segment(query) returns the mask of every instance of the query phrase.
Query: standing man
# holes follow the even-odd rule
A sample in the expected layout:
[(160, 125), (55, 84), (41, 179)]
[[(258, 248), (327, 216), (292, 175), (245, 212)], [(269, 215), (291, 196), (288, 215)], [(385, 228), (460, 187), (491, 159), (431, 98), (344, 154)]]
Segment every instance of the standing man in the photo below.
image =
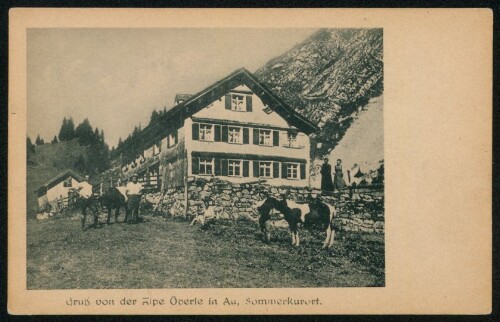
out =
[(57, 197), (57, 211), (60, 213), (58, 214), (62, 214), (64, 206), (63, 197), (61, 194), (58, 199)]
[(332, 177), (331, 165), (329, 164), (329, 160), (328, 158), (324, 158), (324, 162), (321, 168), (320, 172), (322, 177), (321, 178), (321, 190), (324, 192), (333, 192), (334, 188), (333, 184)]
[(93, 195), (93, 188), (89, 181), (90, 178), (89, 175), (85, 175), (85, 180), (79, 183), (77, 190), (80, 196), (80, 205), (83, 217), (82, 220), (82, 229), (85, 229), (85, 224), (87, 213), (88, 208), (93, 212), (94, 218), (94, 227), (97, 228), (98, 226), (98, 214), (94, 204), (93, 203), (94, 200)]
[(132, 181), (128, 183), (126, 187), (127, 203), (127, 209), (132, 216), (131, 223), (139, 223), (139, 204), (141, 199), (141, 195), (143, 188), (142, 184), (138, 182), (138, 178), (136, 174), (131, 176)]

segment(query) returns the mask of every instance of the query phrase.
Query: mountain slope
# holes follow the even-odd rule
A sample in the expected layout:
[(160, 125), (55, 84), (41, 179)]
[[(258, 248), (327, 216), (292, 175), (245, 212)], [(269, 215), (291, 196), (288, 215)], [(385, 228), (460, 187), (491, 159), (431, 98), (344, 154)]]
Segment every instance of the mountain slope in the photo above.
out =
[(383, 91), (383, 54), (382, 29), (322, 29), (302, 43), (297, 45), (286, 53), (270, 61), (256, 72), (256, 76), (270, 88), (288, 104), (293, 107), (300, 113), (319, 125), (321, 130), (316, 139), (323, 144), (314, 154), (318, 157), (328, 154), (338, 143), (352, 123), (353, 119), (353, 114), (358, 108), (367, 104), (370, 98), (380, 96)]
[[(337, 159), (341, 159), (343, 164), (344, 176), (348, 182), (347, 170), (351, 170), (351, 173), (356, 173), (358, 168), (364, 173), (368, 173), (379, 169), (384, 158), (384, 151), (383, 146), (384, 142), (383, 117), (383, 96), (371, 99), (359, 112), (355, 112), (353, 116), (353, 122), (335, 148), (330, 152), (329, 157), (331, 164), (335, 164)], [(315, 161), (314, 172), (311, 177), (312, 185), (319, 187), (321, 178), (318, 174), (322, 163), (321, 159)]]

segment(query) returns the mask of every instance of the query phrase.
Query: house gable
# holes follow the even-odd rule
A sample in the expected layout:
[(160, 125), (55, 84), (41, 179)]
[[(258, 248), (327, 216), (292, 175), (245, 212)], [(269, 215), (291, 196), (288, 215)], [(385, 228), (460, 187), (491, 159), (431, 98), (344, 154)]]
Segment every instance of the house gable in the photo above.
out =
[(66, 170), (43, 184), (38, 190), (38, 195), (41, 196), (47, 193), (47, 191), (56, 186), (63, 181), (67, 180), (70, 177), (77, 182), (81, 182), (84, 181), (84, 177), (78, 174), (72, 170)]
[[(258, 127), (263, 124), (268, 128), (282, 130), (294, 129), (307, 135), (314, 133), (318, 130), (316, 126), (293, 110), (262, 84), (246, 69), (242, 68), (238, 70), (194, 95), (184, 95), (185, 100), (175, 106), (159, 117), (157, 121), (147, 126), (134, 140), (123, 145), (123, 151), (132, 147), (128, 153), (122, 154), (124, 164), (130, 163), (137, 155), (141, 154), (154, 144), (166, 136), (183, 128), (187, 119), (190, 127), (193, 118), (213, 120), (224, 120), (228, 122), (228, 118), (218, 113), (211, 113), (217, 109), (211, 107), (225, 103), (225, 95), (233, 93), (245, 96), (252, 95), (252, 109), (255, 109), (256, 113), (238, 113), (234, 112), (230, 115), (240, 114), (239, 118), (245, 118), (248, 127)], [(241, 120), (232, 120), (236, 122), (241, 122)]]
[(280, 115), (274, 111), (260, 99), (260, 97), (245, 85), (239, 85), (229, 90), (223, 95), (214, 100), (213, 102), (192, 115), (192, 119), (206, 119), (219, 120), (267, 125), (271, 127), (288, 128), (290, 127), (289, 123)]
[(316, 132), (319, 129), (315, 125), (297, 113), (262, 84), (249, 72), (243, 68), (234, 72), (221, 80), (192, 96), (189, 99), (173, 108), (162, 117), (165, 119), (177, 119), (175, 118), (185, 119), (192, 116), (221, 98), (232, 90), (240, 88), (246, 88), (259, 97), (262, 104), (283, 118), (290, 126), (294, 126), (302, 132), (309, 134)]

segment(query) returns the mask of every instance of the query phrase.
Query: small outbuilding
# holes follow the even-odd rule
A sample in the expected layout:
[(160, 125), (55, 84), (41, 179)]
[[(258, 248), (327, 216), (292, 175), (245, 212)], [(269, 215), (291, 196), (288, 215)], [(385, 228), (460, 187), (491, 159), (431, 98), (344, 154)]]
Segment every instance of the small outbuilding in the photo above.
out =
[(66, 204), (68, 199), (71, 188), (76, 188), (82, 184), (86, 184), (90, 185), (90, 183), (85, 182), (85, 178), (81, 175), (70, 169), (59, 174), (53, 178), (43, 184), (38, 190), (38, 206), (40, 211), (43, 211), (47, 209), (47, 205), (50, 205), (53, 209), (57, 204), (58, 198), (62, 197)]

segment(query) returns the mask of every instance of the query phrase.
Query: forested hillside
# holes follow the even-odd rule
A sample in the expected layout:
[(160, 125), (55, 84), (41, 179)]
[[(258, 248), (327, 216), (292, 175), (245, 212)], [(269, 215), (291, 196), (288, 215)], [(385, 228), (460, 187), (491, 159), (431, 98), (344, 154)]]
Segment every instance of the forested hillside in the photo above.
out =
[(87, 174), (91, 175), (91, 181), (99, 182), (100, 173), (108, 169), (110, 165), (108, 145), (105, 142), (103, 131), (92, 127), (88, 119), (85, 119), (75, 128), (72, 118), (68, 119), (64, 118), (62, 124), (59, 134), (52, 139), (51, 143), (45, 143), (44, 139), (38, 135), (33, 145), (31, 138), (27, 137), (27, 203), (28, 215), (34, 215), (37, 211), (37, 189), (43, 184), (65, 170), (71, 169), (82, 174)]

